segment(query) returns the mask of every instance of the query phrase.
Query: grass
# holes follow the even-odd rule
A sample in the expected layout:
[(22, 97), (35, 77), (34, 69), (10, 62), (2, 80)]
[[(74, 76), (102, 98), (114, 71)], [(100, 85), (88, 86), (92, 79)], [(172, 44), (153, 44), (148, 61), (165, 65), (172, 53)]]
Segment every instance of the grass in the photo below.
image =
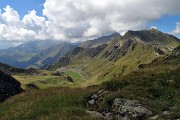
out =
[(69, 119), (78, 120), (100, 120), (99, 118), (95, 118), (86, 113), (85, 110), (86, 109), (84, 106), (85, 99), (84, 99), (86, 96), (94, 91), (89, 89), (88, 90), (76, 88), (72, 89), (66, 88), (51, 88), (49, 89), (34, 91), (33, 90), (25, 93), (20, 94), (11, 98), (0, 105), (0, 119), (3, 120), (15, 120), (13, 119), (20, 120), (25, 120), (23, 119), (30, 120), (50, 120), (54, 119), (63, 120), (71, 120)]
[(82, 82), (82, 80), (81, 75), (74, 71), (72, 71), (68, 70), (70, 71), (65, 71), (65, 74), (69, 75), (75, 82)]
[(66, 86), (70, 86), (74, 84), (74, 83), (68, 81), (65, 76), (53, 76), (51, 71), (40, 71), (39, 70), (40, 74), (34, 75), (20, 74), (16, 74), (12, 76), (20, 82), (23, 89), (28, 90), (31, 88), (27, 87), (27, 84), (33, 84), (37, 86), (41, 89), (44, 89), (53, 87)]
[[(20, 82), (23, 89), (28, 90), (33, 89), (28, 87), (27, 88), (27, 84), (33, 84), (37, 86), (41, 89), (45, 89), (53, 87), (58, 87), (62, 86), (71, 87), (77, 87), (81, 85), (79, 84), (84, 84), (85, 82), (85, 80), (81, 78), (81, 76), (78, 72), (74, 72), (76, 71), (70, 69), (70, 70), (65, 71), (63, 76), (55, 76), (51, 73), (53, 73), (53, 71), (40, 70), (39, 73), (40, 74), (34, 75), (20, 74), (16, 74), (12, 76)], [(74, 81), (75, 82), (71, 82), (66, 79), (66, 77), (67, 75), (71, 77)]]
[[(179, 59), (168, 59), (166, 60), (159, 60), (152, 63), (145, 68), (131, 73), (123, 77), (118, 77), (113, 79), (113, 80), (106, 82), (102, 85), (101, 84), (101, 88), (106, 90), (109, 91), (109, 92), (104, 99), (104, 100), (97, 108), (97, 110), (101, 111), (106, 110), (111, 110), (110, 106), (111, 106), (114, 99), (115, 98), (121, 98), (137, 100), (142, 101), (148, 108), (148, 109), (152, 111), (153, 115), (159, 114), (159, 119), (179, 119), (180, 117), (180, 108), (179, 110), (180, 102), (180, 68)], [(162, 116), (163, 111), (170, 111), (171, 115), (166, 117)]]

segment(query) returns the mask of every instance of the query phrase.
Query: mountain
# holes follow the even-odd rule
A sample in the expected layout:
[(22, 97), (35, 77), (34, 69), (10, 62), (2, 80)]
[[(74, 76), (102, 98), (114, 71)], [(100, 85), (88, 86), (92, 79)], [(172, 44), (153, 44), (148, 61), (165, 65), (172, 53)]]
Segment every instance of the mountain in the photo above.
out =
[(48, 69), (57, 69), (63, 67), (80, 69), (84, 72), (85, 72), (90, 76), (89, 80), (98, 80), (98, 82), (100, 82), (111, 79), (118, 76), (123, 76), (135, 70), (140, 69), (137, 67), (141, 64), (146, 64), (150, 63), (157, 58), (162, 57), (168, 54), (172, 51), (172, 49), (176, 47), (180, 44), (179, 39), (173, 36), (166, 34), (154, 29), (150, 29), (152, 30), (133, 31), (129, 31), (122, 37), (111, 40), (111, 43), (107, 44), (104, 44), (97, 47), (91, 48), (86, 48), (78, 47), (71, 52), (70, 52), (56, 62), (49, 66)]
[[(111, 119), (148, 120), (152, 119), (163, 120), (176, 120), (180, 118), (180, 114), (179, 110), (180, 106), (180, 66), (179, 51), (179, 47), (177, 47), (168, 55), (163, 56), (162, 58), (158, 58), (159, 63), (155, 60), (149, 64), (146, 68), (142, 68), (127, 75), (123, 77), (116, 77), (111, 80), (100, 85), (90, 86), (86, 88), (85, 87), (81, 88), (73, 86), (74, 87), (53, 87), (48, 89), (36, 90), (31, 90), (22, 94), (12, 97), (8, 100), (1, 104), (1, 114), (0, 119), (4, 120), (11, 119), (43, 119), (45, 118), (49, 120), (56, 119), (69, 120), (73, 119), (94, 120)], [(72, 54), (79, 53), (85, 49), (78, 48), (70, 53)], [(52, 79), (48, 78), (48, 81), (54, 82), (53, 77)], [(163, 60), (164, 61), (169, 64), (164, 64)], [(28, 114), (24, 114), (27, 110)], [(38, 82), (40, 77), (38, 77), (37, 80)], [(174, 64), (173, 61), (177, 61)]]
[(172, 47), (173, 49), (173, 46), (177, 46), (177, 43), (178, 45), (180, 40), (177, 38), (171, 35), (166, 34), (161, 32), (161, 31), (156, 30), (158, 29), (150, 29), (150, 30), (134, 31), (128, 31), (124, 36), (124, 38), (130, 38), (138, 40), (142, 42), (143, 43), (155, 44), (159, 45), (163, 44), (161, 45), (166, 45)]
[(180, 117), (179, 107), (180, 105), (179, 98), (180, 100), (180, 78), (180, 46), (173, 50), (170, 54), (163, 57), (164, 58), (159, 58), (155, 60), (149, 64), (145, 67), (131, 73), (123, 77), (116, 77), (111, 80), (100, 85), (101, 90), (97, 92), (91, 97), (89, 97), (88, 106), (89, 110), (94, 111), (98, 111), (98, 115), (102, 115), (103, 117), (107, 117), (105, 113), (113, 115), (109, 117), (121, 118), (124, 116), (129, 119), (146, 120), (154, 119), (155, 118), (159, 120), (163, 119), (164, 120), (172, 119), (176, 119)]
[(20, 82), (19, 82), (11, 76), (7, 74), (3, 71), (0, 70), (0, 102), (1, 102), (10, 97), (11, 96), (18, 94), (24, 91), (23, 90), (21, 87), (21, 86)]
[(4, 63), (1, 63), (0, 61), (0, 70), (6, 73), (7, 74), (14, 74), (21, 73), (32, 74), (36, 74), (37, 72), (37, 70), (33, 69), (28, 69), (16, 68), (11, 66)]
[(46, 49), (43, 51), (39, 53), (33, 57), (29, 60), (27, 62), (33, 63), (28, 67), (41, 68), (50, 64), (56, 61), (61, 57), (70, 51), (71, 51), (78, 46), (70, 43), (63, 43), (55, 46), (49, 47), (51, 48)]
[(45, 41), (41, 40), (36, 40), (38, 41), (31, 41), (23, 44), (16, 47), (11, 48), (3, 50), (0, 50), (0, 62), (2, 62), (13, 66), (16, 67), (26, 68), (30, 63), (27, 62), (29, 59), (37, 53), (38, 53), (46, 49), (55, 45), (60, 44), (58, 41), (46, 40)]
[(93, 48), (103, 44), (107, 44), (111, 42), (112, 40), (113, 39), (121, 37), (122, 36), (118, 33), (114, 33), (112, 34), (107, 36), (103, 36), (93, 40), (86, 41), (80, 44), (79, 47), (86, 48)]

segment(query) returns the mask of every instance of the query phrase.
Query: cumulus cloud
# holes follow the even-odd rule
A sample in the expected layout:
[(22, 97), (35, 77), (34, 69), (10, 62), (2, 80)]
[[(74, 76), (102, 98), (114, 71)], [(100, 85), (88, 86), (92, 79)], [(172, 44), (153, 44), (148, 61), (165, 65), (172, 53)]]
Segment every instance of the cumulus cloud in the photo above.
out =
[(180, 35), (180, 22), (177, 22), (176, 25), (175, 29), (172, 31), (172, 34), (176, 35)]
[[(99, 36), (108, 34), (114, 32), (118, 32), (124, 34), (128, 30), (135, 30), (146, 29), (148, 28), (147, 23), (160, 19), (163, 16), (168, 14), (173, 15), (180, 14), (180, 0), (126, 0), (122, 1), (118, 0), (52, 0), (46, 0), (44, 4), (43, 15), (38, 17), (35, 10), (31, 11), (20, 20), (19, 13), (9, 6), (4, 8), (4, 12), (0, 11), (0, 40), (15, 40), (22, 41), (36, 39), (43, 39), (68, 40), (72, 41), (83, 40), (94, 38)], [(178, 33), (180, 24), (178, 22), (176, 29), (173, 33)]]
[(127, 0), (123, 1), (117, 0), (55, 0), (52, 2), (51, 0), (47, 0), (44, 4), (44, 8), (43, 12), (45, 16), (57, 26), (57, 29), (62, 30), (63, 35), (67, 38), (71, 39), (72, 38), (89, 38), (98, 36), (106, 34), (115, 31), (120, 33), (124, 33), (128, 30), (132, 30), (147, 29), (147, 23), (156, 20), (160, 18), (164, 15), (171, 14), (171, 15), (180, 14), (180, 7), (179, 9), (180, 1), (178, 0), (150, 0), (152, 1), (146, 0)]

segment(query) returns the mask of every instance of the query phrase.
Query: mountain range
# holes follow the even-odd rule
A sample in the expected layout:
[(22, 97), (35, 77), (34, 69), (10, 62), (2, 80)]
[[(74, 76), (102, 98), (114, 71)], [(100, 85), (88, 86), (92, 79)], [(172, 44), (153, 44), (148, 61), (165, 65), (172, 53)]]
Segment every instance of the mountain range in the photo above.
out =
[(103, 80), (108, 80), (114, 77), (126, 75), (131, 72), (138, 69), (138, 66), (142, 64), (146, 64), (150, 63), (157, 58), (162, 57), (165, 55), (169, 54), (172, 50), (180, 44), (180, 40), (177, 38), (173, 36), (166, 34), (154, 29), (150, 29), (152, 30), (133, 31), (129, 31), (123, 36), (119, 36), (110, 41), (108, 44), (102, 44), (97, 47), (92, 47), (88, 48), (78, 47), (73, 50), (62, 57), (56, 62), (48, 66), (47, 69), (57, 69), (63, 67), (80, 69), (85, 72), (90, 76), (92, 76), (88, 79), (95, 79), (100, 81)]
[[(19, 64), (12, 64), (13, 66), (0, 62), (0, 103), (0, 109), (0, 119), (61, 119), (65, 120), (74, 119), (85, 119), (89, 120), (112, 119), (146, 120), (153, 119), (176, 119), (180, 118), (179, 108), (180, 106), (179, 98), (180, 88), (179, 80), (180, 74), (180, 40), (177, 38), (171, 35), (163, 33), (155, 29), (150, 30), (132, 31), (127, 32), (122, 37), (119, 33), (115, 33), (92, 40), (78, 43), (64, 43), (54, 42), (48, 45), (47, 41), (41, 41), (26, 43), (17, 47), (1, 51), (3, 57), (8, 56), (9, 60)], [(1, 61), (5, 63), (10, 61)], [(25, 47), (29, 47), (27, 51)]]
[(113, 39), (120, 36), (120, 34), (118, 33), (114, 33), (108, 36), (103, 36), (94, 40), (90, 40), (85, 42), (77, 43), (76, 44), (63, 42), (49, 40), (41, 41), (43, 40), (35, 41), (27, 42), (27, 43), (20, 45), (16, 47), (3, 50), (0, 50), (0, 62), (2, 62), (10, 65), (15, 67), (26, 68), (42, 68), (56, 61), (61, 57), (67, 53), (71, 51), (75, 48), (79, 46), (80, 47), (88, 48), (95, 47), (99, 45), (107, 43)]

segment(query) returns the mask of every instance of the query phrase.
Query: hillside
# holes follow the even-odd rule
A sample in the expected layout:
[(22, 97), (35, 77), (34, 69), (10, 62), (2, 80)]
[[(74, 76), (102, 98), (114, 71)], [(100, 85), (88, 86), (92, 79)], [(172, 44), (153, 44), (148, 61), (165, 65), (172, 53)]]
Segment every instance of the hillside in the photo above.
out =
[(55, 46), (49, 47), (51, 48), (46, 49), (43, 51), (39, 53), (37, 53), (34, 57), (33, 56), (30, 60), (26, 61), (31, 63), (31, 65), (27, 67), (41, 68), (50, 64), (56, 61), (61, 57), (70, 51), (71, 51), (76, 47), (78, 46), (76, 45), (74, 45), (70, 43), (62, 43), (60, 44)]
[[(133, 72), (123, 77), (118, 77), (114, 78), (110, 81), (106, 82), (99, 86), (91, 86), (87, 88), (82, 89), (78, 88), (52, 88), (40, 90), (35, 90), (23, 93), (19, 95), (12, 97), (0, 105), (1, 108), (0, 113), (0, 119), (4, 120), (9, 119), (32, 119), (36, 120), (45, 119), (49, 120), (53, 119), (66, 120), (72, 119), (77, 120), (100, 120), (106, 118), (110, 118), (115, 117), (118, 119), (127, 118), (132, 119), (137, 119), (137, 116), (130, 116), (138, 114), (139, 120), (145, 119), (150, 119), (156, 118), (160, 120), (165, 120), (170, 119), (175, 120), (180, 118), (179, 109), (180, 108), (179, 95), (180, 91), (179, 90), (180, 86), (179, 82), (180, 68), (180, 61), (179, 50), (179, 46), (175, 49), (168, 55), (158, 59), (148, 65), (148, 67), (141, 68), (140, 70)], [(149, 112), (149, 115), (147, 117), (139, 113), (143, 112)], [(123, 106), (120, 100), (128, 102), (128, 104)], [(135, 104), (138, 103), (138, 106), (132, 107), (131, 105)], [(127, 108), (122, 111), (119, 107)], [(175, 65), (173, 61), (176, 61)], [(131, 111), (134, 112), (136, 113), (131, 113)], [(140, 107), (142, 109), (137, 109)], [(147, 110), (144, 108), (146, 106)]]
[(4, 73), (13, 74), (19, 74), (23, 73), (30, 74), (34, 74), (38, 72), (37, 70), (33, 69), (28, 69), (16, 68), (11, 66), (4, 63), (1, 63), (0, 61), (0, 70), (6, 72)]
[(15, 67), (26, 68), (30, 64), (32, 63), (27, 62), (29, 59), (37, 53), (42, 51), (52, 46), (59, 44), (59, 42), (57, 41), (48, 40), (46, 41), (41, 40), (37, 41), (31, 41), (23, 44), (16, 47), (11, 48), (3, 50), (0, 50), (0, 62), (2, 62), (10, 65)]
[[(90, 76), (89, 80), (93, 80), (92, 83), (96, 82), (99, 83), (110, 79), (114, 77), (127, 75), (129, 73), (135, 70), (138, 70), (138, 66), (141, 64), (145, 64), (149, 63), (159, 57), (163, 57), (165, 55), (169, 54), (172, 50), (172, 49), (180, 44), (179, 39), (174, 37), (170, 35), (165, 34), (157, 30), (151, 29), (153, 30), (133, 31), (129, 31), (121, 38), (116, 38), (109, 44), (104, 44), (94, 48), (84, 48), (78, 47), (71, 52), (67, 54), (56, 62), (49, 66), (48, 69), (55, 69), (63, 67), (70, 68), (80, 69)], [(146, 38), (143, 36), (152, 36)], [(89, 84), (91, 83), (86, 83)]]
[[(133, 72), (123, 77), (121, 77), (113, 78), (112, 80), (101, 85), (101, 89), (105, 90), (107, 94), (102, 98), (103, 100), (94, 106), (93, 109), (94, 110), (102, 112), (106, 110), (107, 113), (107, 111), (111, 111), (114, 98), (136, 100), (141, 101), (141, 103), (144, 103), (147, 108), (152, 112), (151, 117), (151, 119), (155, 118), (161, 120), (173, 119), (174, 120), (180, 118), (180, 111), (179, 107), (180, 105), (179, 98), (180, 100), (179, 95), (180, 91), (179, 90), (180, 86), (179, 82), (180, 72), (180, 55), (178, 54), (174, 54), (175, 53), (179, 53), (180, 51), (179, 47), (177, 47), (170, 55), (160, 59), (158, 59), (149, 64), (145, 67), (140, 69), (140, 70)], [(127, 116), (132, 118), (131, 113)], [(173, 57), (171, 55), (173, 54)], [(124, 106), (127, 107), (129, 106)]]

